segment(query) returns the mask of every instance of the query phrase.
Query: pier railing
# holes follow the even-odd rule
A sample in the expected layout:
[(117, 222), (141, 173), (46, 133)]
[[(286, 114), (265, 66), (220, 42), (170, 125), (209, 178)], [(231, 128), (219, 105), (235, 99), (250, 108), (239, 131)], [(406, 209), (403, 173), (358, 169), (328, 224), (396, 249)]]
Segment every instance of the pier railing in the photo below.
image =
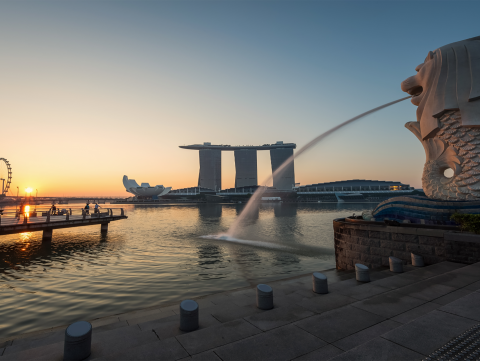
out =
[(84, 219), (82, 220), (90, 219), (107, 218), (117, 216), (125, 216), (127, 212), (122, 208), (106, 208), (102, 207), (96, 212), (92, 207), (88, 210), (81, 208), (57, 208), (54, 212), (51, 208), (39, 207), (35, 208), (31, 206), (29, 208), (25, 207), (24, 211), (18, 210), (0, 210), (0, 226), (37, 223), (45, 223)]

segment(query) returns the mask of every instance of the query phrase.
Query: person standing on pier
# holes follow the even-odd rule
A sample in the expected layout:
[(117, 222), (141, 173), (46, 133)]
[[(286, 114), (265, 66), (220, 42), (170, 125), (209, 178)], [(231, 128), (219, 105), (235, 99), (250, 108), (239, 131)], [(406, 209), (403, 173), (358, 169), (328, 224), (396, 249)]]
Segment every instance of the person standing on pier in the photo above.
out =
[(99, 207), (98, 203), (95, 203), (94, 209), (94, 213), (99, 213)]
[(89, 204), (87, 201), (85, 208), (85, 212), (88, 216), (89, 212), (89, 207), (90, 209)]
[(56, 208), (55, 203), (52, 203), (51, 212), (52, 215), (56, 215)]

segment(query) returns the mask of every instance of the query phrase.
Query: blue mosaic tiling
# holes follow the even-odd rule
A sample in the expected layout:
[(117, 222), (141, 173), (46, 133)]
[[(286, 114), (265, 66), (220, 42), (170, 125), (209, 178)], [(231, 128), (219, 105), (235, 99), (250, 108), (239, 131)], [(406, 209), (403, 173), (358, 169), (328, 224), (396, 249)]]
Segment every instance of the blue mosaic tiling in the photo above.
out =
[(387, 219), (392, 220), (396, 220), (400, 222), (406, 221), (411, 223), (441, 225), (458, 225), (450, 219), (451, 215), (457, 212), (472, 214), (480, 214), (480, 201), (447, 201), (430, 199), (425, 197), (417, 196), (401, 196), (386, 200), (378, 205), (372, 213), (375, 220), (382, 220)]

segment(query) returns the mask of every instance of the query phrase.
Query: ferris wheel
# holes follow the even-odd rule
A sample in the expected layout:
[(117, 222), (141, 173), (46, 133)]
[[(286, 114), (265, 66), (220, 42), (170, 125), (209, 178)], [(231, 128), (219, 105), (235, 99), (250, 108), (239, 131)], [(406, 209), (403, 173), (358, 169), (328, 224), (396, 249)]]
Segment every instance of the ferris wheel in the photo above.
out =
[(1, 184), (0, 185), (0, 189), (1, 191), (0, 196), (5, 196), (9, 190), (10, 188), (12, 177), (12, 169), (8, 160), (4, 158), (0, 158), (0, 180)]

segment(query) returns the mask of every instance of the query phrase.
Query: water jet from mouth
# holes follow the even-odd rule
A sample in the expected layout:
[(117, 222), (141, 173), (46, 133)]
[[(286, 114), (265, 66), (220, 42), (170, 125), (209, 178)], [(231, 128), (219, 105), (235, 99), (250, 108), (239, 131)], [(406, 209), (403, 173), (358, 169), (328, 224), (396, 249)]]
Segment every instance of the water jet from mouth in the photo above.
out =
[[(219, 235), (202, 236), (202, 238), (218, 239), (220, 240), (238, 242), (242, 241), (244, 244), (264, 246), (263, 244), (268, 242), (260, 242), (262, 245), (258, 244), (259, 241), (251, 241), (241, 240), (237, 238), (239, 228), (256, 207), (267, 188), (266, 184), (274, 177), (281, 176), (286, 169), (293, 160), (312, 148), (322, 140), (338, 130), (355, 121), (365, 117), (378, 111), (412, 97), (411, 95), (408, 96), (375, 108), (356, 116), (340, 124), (321, 134), (313, 139), (301, 148), (293, 155), (286, 160), (276, 171), (263, 182), (264, 186), (258, 187), (249, 200), (241, 213), (230, 227), (226, 233)], [(286, 250), (290, 247), (277, 245), (277, 246)], [(273, 248), (274, 244), (268, 243), (268, 247)]]

